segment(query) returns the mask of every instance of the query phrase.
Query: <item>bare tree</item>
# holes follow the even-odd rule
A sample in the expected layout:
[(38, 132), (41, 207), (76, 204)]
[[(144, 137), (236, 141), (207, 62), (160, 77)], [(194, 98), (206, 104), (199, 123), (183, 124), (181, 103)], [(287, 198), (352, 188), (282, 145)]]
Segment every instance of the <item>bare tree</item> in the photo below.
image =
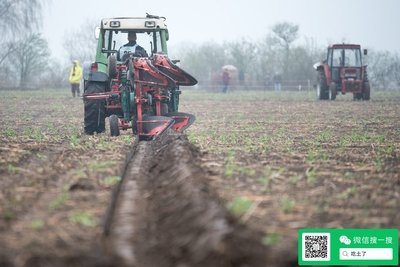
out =
[(298, 37), (299, 26), (288, 22), (281, 22), (283, 23), (278, 23), (272, 26), (271, 30), (278, 38), (279, 43), (286, 51), (290, 51), (290, 46)]
[(40, 36), (40, 34), (32, 34), (26, 38), (26, 40), (21, 42), (16, 50), (10, 56), (15, 63), (14, 65), (15, 73), (19, 74), (18, 80), (21, 88), (28, 88), (29, 82), (34, 81), (38, 81), (45, 74), (50, 56), (50, 52), (48, 46), (47, 41)]
[(391, 65), (391, 69), (393, 77), (393, 81), (395, 82), (397, 92), (399, 89), (400, 91), (400, 57), (398, 53), (397, 52), (393, 55)]
[(95, 28), (99, 22), (91, 20), (87, 20), (83, 25), (76, 29), (72, 29), (66, 33), (64, 39), (64, 43), (63, 48), (67, 51), (67, 55), (69, 62), (71, 62), (76, 59), (81, 62), (86, 61), (94, 61), (95, 57), (97, 42), (94, 34)]
[(191, 48), (187, 49), (187, 53), (183, 57), (181, 66), (187, 71), (193, 75), (198, 79), (200, 84), (205, 82), (209, 82), (211, 77), (215, 73), (220, 73), (223, 65), (227, 64), (227, 57), (226, 52), (223, 45), (220, 45), (216, 43), (210, 42), (211, 43), (206, 43), (199, 46), (192, 46)]
[(283, 72), (287, 77), (288, 73), (288, 69), (290, 54), (290, 47), (292, 44), (298, 37), (299, 26), (288, 22), (281, 22), (283, 23), (278, 23), (272, 26), (271, 30), (275, 34), (276, 38), (276, 42), (284, 49), (285, 53), (283, 68)]
[(52, 1), (50, 0), (2, 0), (0, 3), (0, 32), (2, 39), (6, 41), (10, 41), (10, 38), (17, 38), (26, 33), (40, 28), (42, 23), (42, 13), (44, 6)]
[(52, 1), (50, 0), (0, 0), (0, 36), (1, 34), (0, 46), (3, 48), (0, 52), (0, 72), (3, 81), (11, 81), (13, 78), (13, 71), (19, 67), (13, 65), (17, 64), (8, 58), (13, 54), (16, 53), (22, 38), (26, 35), (31, 33), (36, 30), (40, 29), (42, 22), (42, 12), (44, 7)]
[(368, 56), (368, 75), (370, 82), (374, 89), (379, 90), (386, 90), (390, 82), (390, 75), (392, 71), (390, 64), (392, 56), (390, 52), (386, 51), (377, 51), (370, 49)]
[(253, 80), (255, 79), (254, 71), (255, 69), (255, 65), (254, 63), (257, 56), (258, 50), (257, 45), (253, 42), (251, 42), (244, 38), (242, 38), (238, 41), (230, 42), (226, 43), (227, 52), (229, 61), (240, 70), (245, 72), (248, 76), (248, 85), (251, 85)]

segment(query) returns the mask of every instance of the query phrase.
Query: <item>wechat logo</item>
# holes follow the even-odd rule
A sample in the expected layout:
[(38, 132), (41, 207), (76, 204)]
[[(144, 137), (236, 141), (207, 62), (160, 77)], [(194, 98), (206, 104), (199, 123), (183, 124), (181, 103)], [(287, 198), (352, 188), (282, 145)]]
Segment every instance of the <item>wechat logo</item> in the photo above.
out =
[(340, 242), (346, 244), (346, 245), (350, 245), (351, 244), (351, 240), (346, 237), (348, 236), (344, 236), (344, 235), (340, 237)]

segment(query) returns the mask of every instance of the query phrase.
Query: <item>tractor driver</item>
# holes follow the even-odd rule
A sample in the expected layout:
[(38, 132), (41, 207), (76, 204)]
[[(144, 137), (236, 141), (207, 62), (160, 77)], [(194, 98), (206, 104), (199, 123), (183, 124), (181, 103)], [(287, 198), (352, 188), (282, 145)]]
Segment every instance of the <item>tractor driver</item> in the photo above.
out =
[(136, 42), (137, 36), (136, 37), (136, 32), (132, 31), (130, 31), (128, 32), (128, 36), (127, 38), (129, 42), (124, 45), (120, 47), (117, 53), (117, 60), (121, 61), (123, 60), (123, 56), (124, 54), (135, 53), (141, 56), (142, 57), (148, 57), (148, 55), (145, 49), (137, 44)]

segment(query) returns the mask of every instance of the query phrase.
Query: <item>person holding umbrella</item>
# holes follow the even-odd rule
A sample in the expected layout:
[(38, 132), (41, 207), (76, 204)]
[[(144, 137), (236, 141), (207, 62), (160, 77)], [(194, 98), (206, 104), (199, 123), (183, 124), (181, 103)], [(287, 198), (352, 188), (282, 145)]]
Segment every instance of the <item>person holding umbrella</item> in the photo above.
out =
[(223, 69), (222, 78), (222, 92), (225, 93), (227, 92), (230, 78), (229, 72), (227, 68), (225, 68)]

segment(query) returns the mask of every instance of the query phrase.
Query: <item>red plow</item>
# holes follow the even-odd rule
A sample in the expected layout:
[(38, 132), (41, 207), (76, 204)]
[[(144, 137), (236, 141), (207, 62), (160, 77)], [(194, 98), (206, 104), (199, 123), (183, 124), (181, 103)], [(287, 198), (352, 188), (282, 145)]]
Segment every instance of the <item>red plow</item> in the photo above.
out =
[(91, 101), (99, 101), (102, 103), (97, 105), (101, 110), (104, 103), (104, 115), (109, 117), (110, 131), (112, 136), (118, 136), (122, 130), (132, 129), (133, 133), (138, 135), (140, 140), (152, 140), (170, 128), (175, 130), (181, 132), (188, 128), (195, 120), (195, 116), (187, 113), (178, 112), (179, 96), (181, 93), (178, 86), (191, 86), (197, 84), (197, 80), (176, 65), (164, 54), (154, 54), (151, 58), (137, 57), (133, 54), (121, 64), (116, 64), (115, 57), (111, 55), (108, 59), (108, 65), (109, 69), (108, 74), (111, 79), (110, 92), (85, 93), (83, 97), (85, 101), (85, 106), (90, 104)]

